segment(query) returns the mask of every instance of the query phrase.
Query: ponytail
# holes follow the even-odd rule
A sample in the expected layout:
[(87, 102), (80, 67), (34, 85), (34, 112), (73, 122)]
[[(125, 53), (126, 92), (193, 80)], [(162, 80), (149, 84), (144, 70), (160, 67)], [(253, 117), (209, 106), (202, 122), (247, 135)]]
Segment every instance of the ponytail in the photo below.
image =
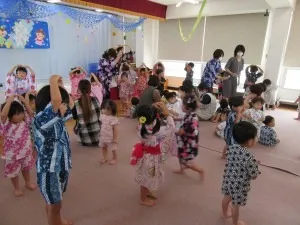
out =
[(83, 116), (85, 122), (89, 122), (90, 118), (92, 115), (91, 104), (91, 100), (89, 94), (85, 93), (81, 95), (81, 99), (79, 101), (80, 106), (82, 110)]

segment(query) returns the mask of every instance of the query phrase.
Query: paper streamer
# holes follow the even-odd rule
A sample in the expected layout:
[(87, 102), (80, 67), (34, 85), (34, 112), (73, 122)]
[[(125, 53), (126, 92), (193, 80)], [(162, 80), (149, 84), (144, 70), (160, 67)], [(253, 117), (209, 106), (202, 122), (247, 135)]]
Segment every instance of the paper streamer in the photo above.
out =
[(196, 30), (198, 26), (199, 25), (202, 18), (202, 14), (206, 4), (207, 0), (204, 0), (202, 3), (201, 7), (198, 14), (197, 18), (194, 24), (190, 33), (189, 33), (188, 37), (185, 37), (183, 33), (180, 21), (179, 19), (179, 29), (180, 35), (182, 39), (184, 42), (188, 42), (191, 38)]

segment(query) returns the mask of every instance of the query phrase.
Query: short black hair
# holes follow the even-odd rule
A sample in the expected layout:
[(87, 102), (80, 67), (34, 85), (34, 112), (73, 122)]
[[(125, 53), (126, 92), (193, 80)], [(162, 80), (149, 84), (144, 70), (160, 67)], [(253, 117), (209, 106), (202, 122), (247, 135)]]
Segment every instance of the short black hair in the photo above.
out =
[(228, 106), (228, 101), (225, 99), (221, 99), (220, 103), (220, 107), (223, 109), (227, 108)]
[(234, 51), (234, 56), (237, 56), (238, 51), (239, 52), (243, 52), (243, 56), (245, 53), (245, 49), (244, 45), (237, 45)]
[(267, 125), (271, 123), (274, 119), (274, 117), (267, 115), (269, 116), (266, 116), (264, 121), (262, 122), (266, 125)]
[(156, 71), (156, 75), (160, 75), (158, 74), (165, 72), (161, 69), (157, 69)]
[[(36, 97), (36, 112), (37, 114), (45, 109), (46, 107), (51, 101), (50, 85), (47, 85), (42, 88), (41, 88)], [(62, 103), (69, 104), (70, 100), (70, 97), (68, 93), (64, 88), (60, 87), (59, 88), (62, 100)]]
[(17, 67), (16, 72), (16, 73), (20, 71), (21, 72), (23, 72), (27, 74), (27, 69), (25, 67), (21, 66), (19, 67)]
[(81, 70), (76, 70), (75, 71), (76, 67), (72, 68), (71, 67), (71, 71), (75, 70), (73, 73), (80, 74), (81, 72)]
[(182, 83), (183, 86), (186, 86), (193, 87), (193, 82), (190, 80), (184, 80)]
[(111, 111), (113, 116), (116, 116), (117, 112), (117, 107), (114, 101), (110, 100), (111, 99), (108, 99), (104, 100), (101, 106), (101, 110), (106, 109), (112, 110)]
[(204, 94), (201, 98), (201, 103), (205, 105), (207, 105), (211, 103), (211, 98), (208, 94)]
[(251, 100), (252, 105), (253, 104), (254, 104), (258, 102), (260, 102), (262, 104), (266, 103), (265, 102), (263, 98), (259, 96), (256, 97)]
[(140, 72), (146, 72), (146, 68), (142, 68), (141, 67)]
[(189, 110), (194, 111), (197, 109), (197, 101), (194, 95), (190, 94), (189, 94), (185, 96), (183, 100), (183, 104), (185, 108)]
[(150, 75), (152, 76), (149, 76), (148, 85), (154, 87), (158, 87), (159, 83), (159, 79), (158, 76), (154, 75)]
[(258, 85), (262, 88), (262, 92), (265, 92), (267, 87), (266, 84), (262, 83), (258, 83)]
[(135, 106), (139, 104), (139, 99), (136, 97), (132, 97), (131, 102), (132, 105)]
[(238, 107), (243, 105), (244, 103), (244, 98), (241, 96), (232, 96), (234, 97), (230, 97), (228, 103), (229, 101), (229, 105), (231, 109), (234, 107)]
[[(29, 94), (29, 101), (32, 102), (30, 101), (35, 101), (36, 97), (35, 95), (31, 94)], [(24, 93), (21, 95), (25, 98), (26, 97), (26, 93)]]
[(168, 99), (172, 98), (176, 97), (176, 93), (174, 92), (169, 92), (165, 95), (164, 95), (167, 100), (170, 100)]
[(199, 91), (208, 90), (208, 88), (207, 84), (203, 83), (201, 83), (198, 85), (198, 89)]
[(194, 68), (194, 64), (195, 63), (191, 62), (187, 64), (192, 68)]
[(258, 67), (255, 65), (251, 65), (249, 66), (250, 72), (255, 73), (258, 71)]
[(163, 94), (164, 97), (166, 97), (166, 95), (171, 91), (167, 90), (163, 90), (162, 94)]
[(239, 144), (244, 144), (248, 141), (252, 139), (255, 139), (257, 135), (257, 128), (252, 124), (246, 121), (242, 121), (234, 125), (233, 130), (233, 137), (235, 141)]
[(251, 93), (256, 94), (258, 96), (260, 96), (261, 95), (263, 91), (263, 87), (259, 84), (253, 84), (255, 85), (251, 85), (249, 89)]
[[(13, 101), (11, 104), (7, 117), (10, 119), (15, 115), (17, 115), (21, 113), (24, 113), (25, 111), (24, 107), (21, 103), (17, 101)], [(3, 103), (5, 104), (2, 104), (1, 109), (2, 110), (7, 103)]]
[(266, 79), (262, 82), (267, 86), (268, 86), (272, 84), (271, 80), (270, 79)]
[(224, 51), (221, 49), (216, 49), (213, 54), (213, 58), (215, 59), (219, 59), (219, 58), (224, 56)]

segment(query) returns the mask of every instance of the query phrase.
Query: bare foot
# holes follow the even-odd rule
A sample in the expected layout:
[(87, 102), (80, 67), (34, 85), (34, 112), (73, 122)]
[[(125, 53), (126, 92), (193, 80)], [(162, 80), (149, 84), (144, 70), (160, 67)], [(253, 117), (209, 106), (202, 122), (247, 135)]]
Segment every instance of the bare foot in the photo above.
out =
[(155, 203), (153, 199), (146, 198), (146, 199), (141, 201), (140, 204), (142, 205), (151, 207), (155, 205)]
[(100, 162), (101, 164), (105, 164), (109, 161), (106, 159), (101, 159)]
[(148, 198), (156, 200), (159, 198), (153, 193), (149, 192), (147, 195)]
[(14, 193), (15, 197), (22, 197), (24, 195), (23, 191), (19, 190), (15, 190)]
[(62, 219), (61, 225), (73, 225), (73, 222), (67, 221), (66, 219)]
[(300, 118), (294, 118), (294, 120), (298, 120), (299, 122)]
[(26, 183), (26, 188), (32, 191), (36, 189), (37, 185), (36, 184), (28, 183), (27, 185)]
[(111, 165), (115, 165), (116, 164), (116, 160), (112, 160), (107, 164)]
[(180, 174), (184, 174), (186, 172), (182, 169), (178, 170), (174, 170), (173, 173)]
[(222, 218), (227, 219), (231, 217), (232, 217), (231, 208), (231, 204), (229, 204), (226, 214), (223, 213), (222, 216)]

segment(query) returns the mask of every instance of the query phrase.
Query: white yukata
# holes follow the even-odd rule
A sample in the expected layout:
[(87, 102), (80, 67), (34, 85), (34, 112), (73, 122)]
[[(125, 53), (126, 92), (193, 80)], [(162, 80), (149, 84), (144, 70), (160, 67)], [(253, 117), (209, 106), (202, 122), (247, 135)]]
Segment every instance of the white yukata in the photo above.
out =
[(166, 105), (169, 111), (170, 110), (171, 110), (177, 113), (179, 115), (175, 118), (177, 119), (181, 119), (181, 121), (175, 121), (176, 131), (176, 132), (179, 131), (180, 128), (183, 122), (183, 117), (184, 119), (185, 114), (182, 110), (182, 100), (180, 99), (178, 99), (177, 102), (173, 103), (174, 104), (168, 103)]
[(244, 113), (244, 115), (250, 115), (251, 117), (251, 119), (243, 118), (244, 121), (247, 121), (253, 124), (257, 129), (257, 136), (259, 139), (260, 134), (260, 130), (263, 125), (263, 122), (262, 122), (264, 119), (265, 118), (264, 113), (262, 110), (257, 110), (253, 108), (249, 108), (251, 109), (247, 109)]
[(269, 84), (266, 88), (266, 90), (263, 94), (263, 97), (265, 101), (266, 106), (267, 105), (275, 105), (276, 100), (275, 99), (275, 93), (277, 89), (277, 86), (273, 86), (272, 83), (270, 86)]

